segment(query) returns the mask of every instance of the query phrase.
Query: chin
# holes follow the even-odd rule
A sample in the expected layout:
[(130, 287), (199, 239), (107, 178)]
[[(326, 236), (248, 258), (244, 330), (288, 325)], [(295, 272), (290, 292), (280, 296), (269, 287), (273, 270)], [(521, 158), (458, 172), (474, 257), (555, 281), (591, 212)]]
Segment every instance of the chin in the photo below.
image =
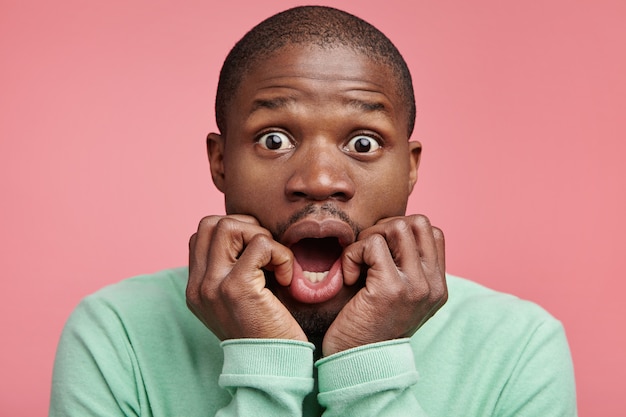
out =
[(322, 303), (302, 303), (293, 299), (289, 294), (286, 287), (279, 286), (269, 273), (266, 273), (266, 285), (277, 297), (290, 312), (299, 324), (311, 342), (315, 344), (322, 339), (328, 329), (342, 309), (363, 286), (364, 280), (352, 286), (344, 286), (340, 292), (333, 298)]

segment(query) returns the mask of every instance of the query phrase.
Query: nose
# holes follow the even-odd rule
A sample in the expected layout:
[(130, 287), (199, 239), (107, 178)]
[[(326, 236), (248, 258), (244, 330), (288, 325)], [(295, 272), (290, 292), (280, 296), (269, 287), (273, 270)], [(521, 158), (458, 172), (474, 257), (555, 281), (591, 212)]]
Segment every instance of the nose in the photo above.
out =
[(291, 201), (302, 199), (317, 201), (322, 201), (332, 199), (340, 201), (349, 201), (355, 194), (355, 185), (349, 174), (347, 156), (334, 145), (330, 144), (325, 146), (303, 146), (298, 149), (290, 161), (293, 167), (293, 171), (286, 184), (285, 191), (287, 198)]

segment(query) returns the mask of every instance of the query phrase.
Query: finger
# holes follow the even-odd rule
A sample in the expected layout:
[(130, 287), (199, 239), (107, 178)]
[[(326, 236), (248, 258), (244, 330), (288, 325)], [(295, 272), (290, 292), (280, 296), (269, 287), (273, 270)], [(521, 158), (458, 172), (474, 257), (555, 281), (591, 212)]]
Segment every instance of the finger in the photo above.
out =
[(366, 238), (371, 235), (378, 234), (384, 237), (396, 265), (401, 270), (409, 274), (410, 266), (415, 264), (415, 259), (422, 256), (421, 251), (416, 239), (415, 233), (410, 223), (408, 218), (402, 217), (394, 217), (378, 223), (370, 228), (366, 229), (362, 235), (359, 235), (359, 239)]
[(439, 268), (442, 273), (445, 273), (446, 269), (445, 254), (445, 237), (442, 230), (436, 227), (433, 227), (433, 233), (435, 241), (437, 252), (437, 259), (439, 264)]
[(365, 238), (357, 241), (347, 247), (344, 251), (342, 259), (342, 271), (346, 285), (352, 285), (357, 282), (364, 267), (368, 267), (368, 281), (370, 277), (397, 275), (397, 267), (388, 248), (385, 238), (379, 234), (370, 234)]
[(345, 248), (342, 254), (341, 264), (344, 284), (349, 286), (355, 284), (360, 277), (363, 269), (364, 260), (363, 259), (363, 241), (357, 241)]
[[(376, 226), (383, 224), (398, 224), (398, 222), (406, 221), (410, 226), (411, 231), (417, 244), (418, 252), (421, 260), (427, 265), (432, 268), (439, 265), (439, 255), (440, 249), (435, 237), (436, 230), (441, 233), (441, 230), (433, 226), (428, 218), (423, 215), (412, 215), (407, 217), (400, 217), (384, 219), (378, 222)], [(442, 232), (440, 237), (443, 237)]]
[(266, 229), (258, 225), (258, 223), (243, 222), (236, 218), (228, 216), (220, 218), (213, 228), (209, 250), (209, 257), (212, 261), (210, 267), (214, 265), (228, 267), (232, 266), (243, 252), (244, 248), (252, 239), (255, 235), (263, 235), (272, 238), (271, 233)]
[(437, 258), (438, 252), (435, 240), (433, 228), (430, 221), (426, 216), (420, 215), (413, 215), (408, 217), (418, 245), (420, 249), (422, 261), (432, 269), (433, 271), (437, 265)]
[(221, 216), (207, 216), (200, 220), (196, 233), (191, 236), (189, 243), (189, 271), (186, 294), (188, 300), (197, 300), (199, 293), (200, 285), (206, 273), (207, 267), (207, 257), (209, 244), (213, 228)]
[(189, 243), (189, 261), (190, 271), (202, 271), (203, 274), (206, 269), (206, 256), (208, 252), (209, 242), (210, 242), (212, 229), (221, 216), (208, 216), (203, 218), (202, 218), (198, 225), (197, 231), (191, 237)]
[(435, 308), (429, 316), (445, 302), (447, 291), (445, 279), (445, 264), (443, 234), (440, 229), (432, 226), (428, 218), (422, 215), (416, 215), (408, 217), (422, 254), (420, 268), (423, 276), (428, 286), (428, 297)]
[[(401, 272), (400, 276), (408, 279), (418, 299), (426, 295), (434, 300), (445, 297), (446, 291), (445, 274), (445, 252), (443, 234), (440, 229), (433, 227), (427, 217), (420, 215), (383, 219), (374, 226), (366, 230), (363, 236), (373, 233), (378, 232), (385, 237), (394, 256), (394, 260)], [(413, 237), (407, 236), (407, 228), (409, 233)]]
[(211, 241), (212, 231), (221, 219), (229, 219), (238, 221), (246, 224), (259, 225), (258, 221), (254, 217), (246, 215), (237, 215), (219, 216), (216, 215), (212, 216), (205, 216), (199, 223), (196, 234), (201, 237), (200, 241), (200, 245), (197, 245), (197, 252), (195, 253), (196, 257), (203, 258), (205, 257), (208, 251), (209, 242)]
[(276, 280), (280, 285), (286, 286), (290, 285), (293, 277), (293, 268), (294, 256), (292, 250), (277, 242), (272, 240), (272, 245), (270, 253), (270, 257), (265, 264), (261, 264), (260, 268), (273, 272)]
[(273, 271), (276, 279), (279, 284), (286, 286), (290, 284), (293, 274), (293, 253), (287, 248), (266, 235), (262, 234), (257, 234), (250, 240), (245, 249), (232, 269), (230, 277), (241, 280), (240, 284), (257, 286), (258, 291), (265, 287), (265, 279), (262, 269), (265, 268)]
[(432, 226), (432, 234), (436, 250), (436, 263), (429, 265), (430, 270), (426, 274), (426, 278), (429, 282), (430, 290), (429, 299), (432, 307), (426, 319), (434, 315), (437, 310), (446, 303), (448, 296), (447, 284), (445, 274), (445, 244), (443, 232), (439, 228)]
[(199, 223), (197, 231), (190, 239), (189, 246), (189, 277), (187, 286), (188, 290), (188, 294), (198, 294), (200, 286), (206, 275), (209, 264), (209, 253), (213, 238), (215, 228), (220, 221), (228, 217), (231, 221), (249, 225), (258, 225), (257, 220), (253, 216), (237, 215), (230, 216), (205, 216)]

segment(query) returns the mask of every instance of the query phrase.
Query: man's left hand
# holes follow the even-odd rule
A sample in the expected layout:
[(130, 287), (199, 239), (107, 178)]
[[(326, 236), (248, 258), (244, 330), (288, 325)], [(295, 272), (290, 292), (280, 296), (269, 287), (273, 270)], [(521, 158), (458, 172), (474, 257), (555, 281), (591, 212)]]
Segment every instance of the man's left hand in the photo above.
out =
[(344, 250), (342, 262), (344, 281), (348, 286), (356, 283), (365, 268), (367, 272), (365, 285), (340, 312), (324, 337), (322, 348), (324, 356), (362, 345), (388, 340), (411, 336), (447, 301), (447, 288), (445, 278), (444, 236), (441, 230), (431, 225), (429, 219), (422, 215), (382, 219), (373, 226), (362, 231), (355, 242)]

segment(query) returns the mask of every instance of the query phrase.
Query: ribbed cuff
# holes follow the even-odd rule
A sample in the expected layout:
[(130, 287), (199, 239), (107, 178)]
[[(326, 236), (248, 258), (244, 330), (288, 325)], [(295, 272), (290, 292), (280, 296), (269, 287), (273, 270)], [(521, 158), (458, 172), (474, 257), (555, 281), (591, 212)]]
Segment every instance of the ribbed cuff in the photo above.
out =
[(319, 374), (319, 389), (320, 393), (333, 391), (356, 386), (378, 380), (391, 379), (401, 375), (413, 374), (416, 380), (417, 375), (412, 348), (408, 338), (371, 344), (351, 349), (323, 358), (316, 362)]
[(313, 374), (313, 357), (314, 345), (307, 342), (277, 339), (230, 339), (221, 343), (224, 353), (224, 362), (222, 374), (238, 375), (256, 375), (307, 378), (311, 378)]

